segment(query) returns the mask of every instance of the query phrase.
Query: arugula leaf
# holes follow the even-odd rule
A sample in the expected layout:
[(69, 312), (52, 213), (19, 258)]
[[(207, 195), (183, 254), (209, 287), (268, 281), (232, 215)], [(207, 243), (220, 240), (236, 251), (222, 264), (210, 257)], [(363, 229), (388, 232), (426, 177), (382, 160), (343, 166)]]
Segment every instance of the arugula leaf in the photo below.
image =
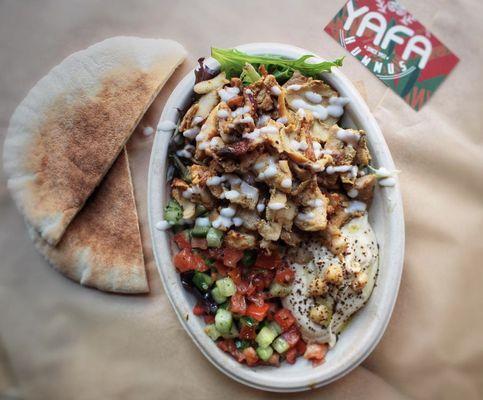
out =
[(181, 178), (183, 180), (188, 183), (192, 183), (192, 179), (189, 170), (183, 163), (176, 155), (171, 155), (170, 157), (172, 160), (176, 170), (178, 171)]
[(253, 83), (261, 79), (261, 75), (257, 72), (253, 65), (249, 63), (245, 63), (245, 64), (240, 75), (240, 78), (246, 86)]
[[(228, 78), (235, 76), (239, 76), (243, 73), (246, 63), (250, 64), (255, 68), (264, 65), (268, 72), (273, 74), (278, 81), (286, 81), (291, 77), (294, 71), (298, 71), (305, 76), (316, 77), (323, 72), (330, 72), (332, 67), (342, 67), (343, 57), (332, 61), (324, 61), (317, 63), (309, 63), (307, 60), (316, 56), (310, 54), (304, 55), (295, 60), (288, 59), (277, 56), (265, 55), (250, 55), (235, 49), (211, 48), (211, 56), (219, 62), (221, 66), (221, 70), (225, 72)], [(244, 73), (244, 81), (247, 81), (247, 72)]]

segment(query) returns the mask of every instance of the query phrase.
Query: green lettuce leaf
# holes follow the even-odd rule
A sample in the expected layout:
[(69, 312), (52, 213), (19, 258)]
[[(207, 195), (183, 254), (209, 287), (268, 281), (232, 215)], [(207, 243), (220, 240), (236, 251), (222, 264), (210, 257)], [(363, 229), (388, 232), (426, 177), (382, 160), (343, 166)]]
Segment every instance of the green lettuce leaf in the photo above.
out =
[(225, 72), (228, 78), (234, 77), (238, 77), (244, 72), (244, 68), (247, 63), (258, 69), (263, 64), (268, 72), (274, 75), (280, 81), (286, 81), (291, 77), (294, 71), (298, 71), (302, 74), (309, 77), (316, 77), (323, 72), (330, 72), (332, 67), (342, 67), (343, 57), (339, 58), (334, 61), (325, 61), (317, 63), (309, 63), (307, 60), (316, 56), (310, 54), (304, 55), (295, 60), (288, 59), (277, 56), (265, 55), (250, 55), (235, 49), (229, 49), (211, 48), (211, 56), (219, 62), (221, 66), (221, 70)]

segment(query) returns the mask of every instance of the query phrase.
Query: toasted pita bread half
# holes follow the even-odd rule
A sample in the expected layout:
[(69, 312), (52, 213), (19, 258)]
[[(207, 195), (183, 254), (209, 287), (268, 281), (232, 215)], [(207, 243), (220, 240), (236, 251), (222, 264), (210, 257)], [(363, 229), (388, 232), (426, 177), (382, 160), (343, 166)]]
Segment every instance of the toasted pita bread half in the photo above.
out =
[(8, 186), (19, 208), (30, 225), (50, 244), (56, 244), (71, 221), (110, 168), (141, 118), (168, 78), (185, 57), (185, 51), (181, 45), (171, 40), (137, 38), (133, 37), (113, 37), (71, 55), (39, 81), (17, 108), (11, 119), (4, 148), (4, 166), (8, 179)]
[(29, 226), (29, 232), (37, 249), (58, 271), (78, 283), (105, 291), (132, 294), (149, 292), (144, 262), (140, 232), (127, 153), (124, 149), (103, 180), (68, 227), (57, 246), (53, 246), (44, 241), (33, 228)]

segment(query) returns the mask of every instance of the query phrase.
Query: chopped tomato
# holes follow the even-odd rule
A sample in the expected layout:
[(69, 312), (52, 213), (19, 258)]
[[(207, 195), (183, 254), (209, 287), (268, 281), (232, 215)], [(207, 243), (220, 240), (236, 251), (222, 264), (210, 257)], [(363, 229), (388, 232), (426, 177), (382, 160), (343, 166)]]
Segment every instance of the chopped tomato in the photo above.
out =
[(269, 304), (265, 304), (261, 306), (257, 306), (256, 304), (252, 303), (247, 307), (246, 311), (246, 315), (249, 316), (258, 321), (262, 321), (265, 317), (269, 309)]
[(208, 248), (207, 240), (203, 238), (197, 238), (195, 237), (191, 239), (191, 247), (194, 248), (202, 249), (204, 250)]
[(250, 280), (252, 284), (258, 291), (262, 291), (265, 289), (269, 287), (273, 279), (273, 272), (269, 271), (265, 271), (267, 272), (258, 273), (254, 273), (250, 274)]
[(280, 355), (278, 353), (274, 352), (270, 358), (268, 360), (268, 364), (272, 365), (273, 366), (277, 366), (277, 368), (280, 364)]
[(230, 304), (230, 311), (234, 313), (244, 315), (246, 311), (246, 304), (245, 297), (241, 294), (237, 292), (232, 297), (231, 295)]
[(255, 286), (254, 286), (250, 283), (247, 290), (246, 295), (253, 295), (256, 291), (257, 290)]
[(275, 320), (282, 329), (282, 331), (286, 331), (295, 323), (295, 319), (292, 314), (290, 310), (283, 308), (278, 311), (275, 314), (274, 318)]
[(205, 314), (205, 308), (200, 304), (198, 303), (194, 306), (193, 310), (193, 314), (197, 316), (200, 316)]
[(215, 271), (211, 271), (210, 276), (212, 280), (212, 281), (216, 281), (218, 278), (217, 273)]
[(211, 324), (215, 322), (215, 316), (213, 315), (204, 315), (204, 322), (207, 324)]
[(180, 249), (191, 249), (191, 246), (188, 233), (184, 231), (175, 234), (173, 238), (173, 239)]
[(259, 268), (266, 269), (273, 269), (277, 268), (280, 264), (281, 260), (279, 256), (276, 254), (269, 255), (261, 253), (260, 255), (259, 253), (255, 262), (255, 266)]
[(247, 281), (241, 280), (236, 284), (237, 290), (239, 293), (244, 295), (248, 293), (250, 286), (250, 285)]
[(270, 307), (266, 318), (271, 321), (273, 321), (275, 315), (278, 310), (278, 307), (276, 303), (271, 302), (267, 303), (269, 302), (266, 303), (270, 305)]
[(217, 342), (217, 346), (224, 351), (230, 353), (237, 361), (241, 363), (242, 362), (246, 359), (246, 357), (243, 352), (237, 349), (235, 344), (233, 340), (231, 339), (224, 339), (226, 340), (221, 340)]
[(229, 352), (229, 340), (221, 340), (217, 342), (217, 346), (222, 350), (225, 352)]
[(247, 299), (259, 307), (263, 306), (265, 303), (264, 299), (265, 297), (264, 293), (263, 292), (259, 292), (247, 296)]
[(216, 260), (223, 261), (223, 257), (224, 251), (222, 248), (209, 248), (208, 250), (208, 254), (210, 258), (212, 258)]
[(252, 347), (248, 347), (243, 350), (243, 354), (245, 355), (247, 364), (249, 366), (253, 366), (257, 364), (259, 360), (259, 358), (254, 348)]
[(237, 268), (233, 268), (228, 271), (228, 276), (232, 279), (235, 284), (237, 284), (241, 282), (241, 271)]
[(245, 340), (254, 340), (256, 337), (256, 329), (253, 325), (252, 327), (246, 325), (242, 325), (241, 330), (240, 328), (239, 338)]
[(327, 344), (309, 344), (304, 354), (304, 358), (312, 361), (314, 366), (321, 364), (323, 362), (328, 349), (328, 348)]
[(242, 259), (243, 255), (243, 251), (229, 248), (225, 248), (224, 250), (223, 261), (224, 265), (225, 265), (232, 268), (236, 267), (237, 263)]
[(243, 352), (235, 348), (235, 350), (229, 353), (237, 360), (237, 362), (241, 363), (246, 360), (246, 357)]
[(291, 364), (294, 364), (298, 355), (297, 349), (295, 348), (291, 348), (293, 349), (288, 350), (286, 354), (286, 361)]
[(173, 262), (176, 268), (181, 272), (185, 272), (190, 270), (205, 271), (208, 269), (202, 257), (185, 248), (178, 253), (174, 256)]
[(294, 326), (289, 330), (282, 334), (282, 336), (286, 341), (288, 343), (290, 348), (294, 347), (300, 339), (300, 334), (297, 328)]
[(228, 268), (220, 261), (216, 261), (214, 265), (216, 269), (221, 276), (226, 277), (228, 272)]
[(303, 339), (300, 339), (295, 346), (296, 349), (299, 355), (304, 355), (305, 352), (307, 348), (307, 345)]
[(324, 358), (319, 360), (317, 359), (312, 359), (312, 366), (315, 367), (324, 363), (325, 359), (326, 358)]
[(283, 285), (284, 284), (290, 284), (294, 280), (295, 274), (293, 270), (288, 266), (284, 266), (276, 271), (275, 278), (274, 278), (276, 282)]

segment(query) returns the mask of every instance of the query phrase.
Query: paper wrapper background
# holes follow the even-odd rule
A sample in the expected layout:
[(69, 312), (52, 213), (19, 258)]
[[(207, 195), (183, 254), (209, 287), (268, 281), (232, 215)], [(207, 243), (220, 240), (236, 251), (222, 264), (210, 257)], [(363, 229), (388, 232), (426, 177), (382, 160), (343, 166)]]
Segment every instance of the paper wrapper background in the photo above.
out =
[[(293, 395), (269, 394), (245, 387), (222, 375), (204, 358), (180, 326), (163, 291), (155, 269), (146, 219), (146, 183), (149, 156), (153, 138), (144, 138), (139, 130), (133, 135), (129, 149), (152, 292), (147, 298), (110, 295), (77, 286), (51, 269), (35, 251), (7, 191), (3, 175), (0, 188), (0, 397), (30, 399), (249, 399), (263, 398), (390, 399), (394, 398), (471, 399), (483, 398), (483, 162), (482, 133), (483, 92), (481, 75), (482, 53), (481, 3), (477, 1), (428, 1), (404, 0), (404, 5), (462, 59), (460, 63), (421, 112), (415, 112), (348, 54), (343, 71), (364, 94), (381, 127), (399, 170), (406, 217), (406, 257), (400, 292), (394, 313), (383, 339), (366, 361), (344, 379), (316, 391)], [(322, 29), (345, 1), (245, 1), (173, 2), (163, 1), (4, 1), (0, 2), (0, 118), (2, 147), (9, 117), (31, 86), (68, 54), (110, 36), (122, 34), (172, 38), (183, 44), (191, 56), (165, 87), (142, 124), (154, 124), (172, 87), (212, 45), (227, 46), (256, 41), (278, 41), (305, 47), (330, 59), (345, 53)]]

